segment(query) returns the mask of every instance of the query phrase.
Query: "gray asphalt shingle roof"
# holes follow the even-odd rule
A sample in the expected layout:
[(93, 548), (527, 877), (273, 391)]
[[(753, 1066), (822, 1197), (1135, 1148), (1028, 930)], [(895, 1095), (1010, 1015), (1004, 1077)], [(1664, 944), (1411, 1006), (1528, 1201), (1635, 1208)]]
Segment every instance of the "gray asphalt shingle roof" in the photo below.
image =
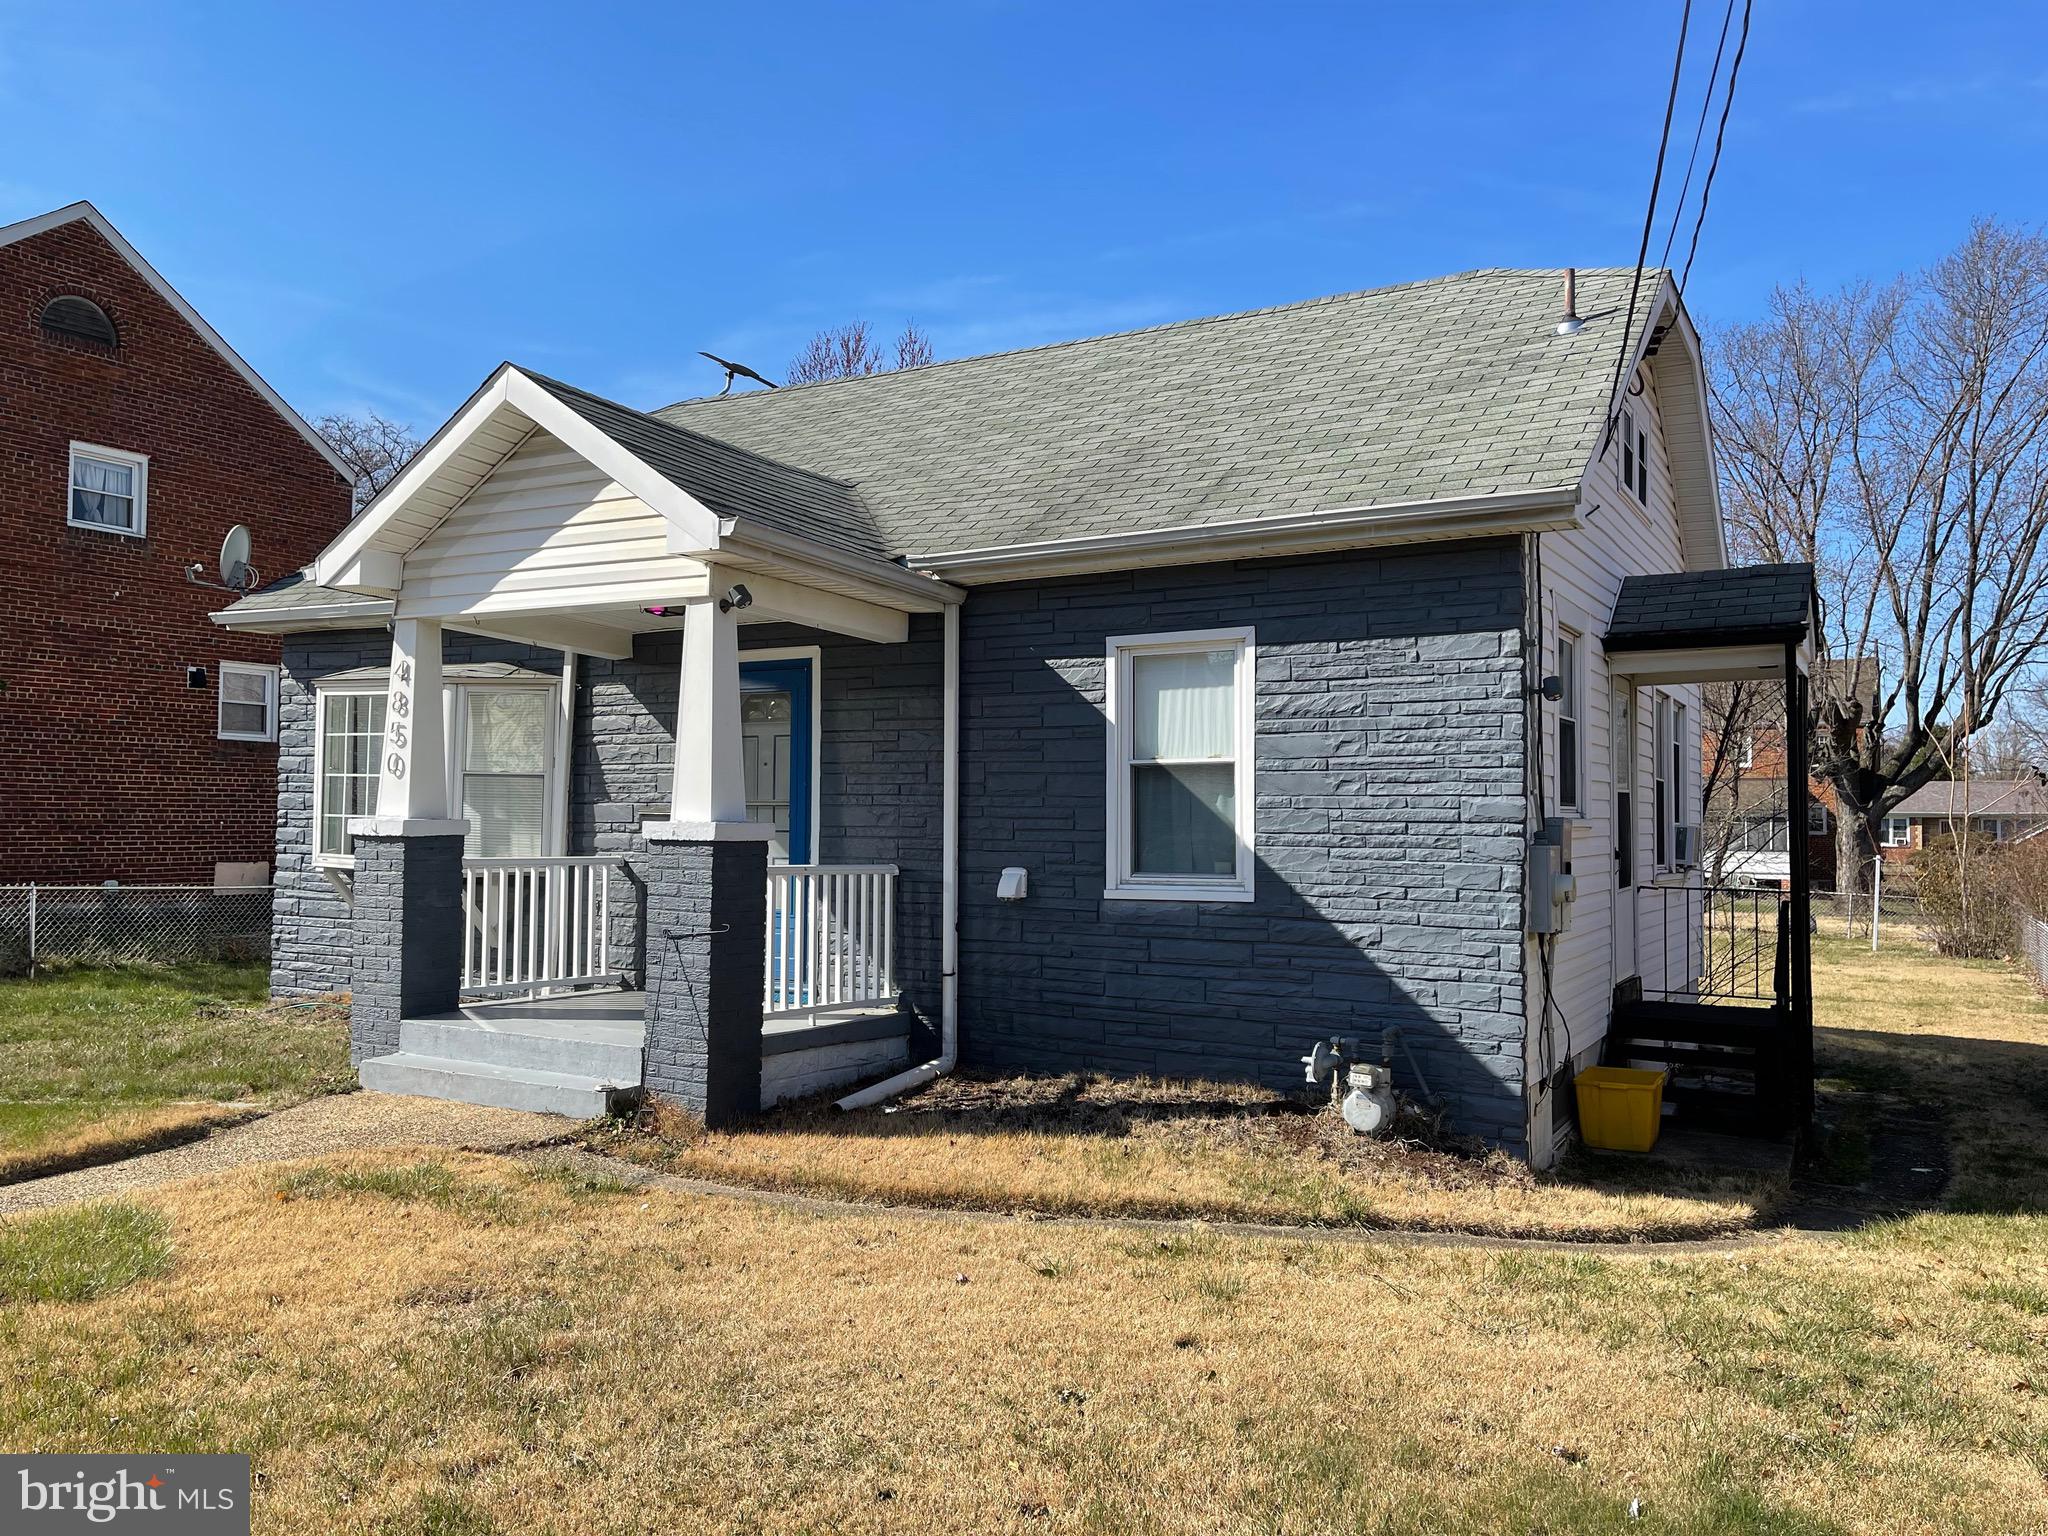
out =
[(1899, 804), (1893, 814), (1912, 817), (1985, 816), (2048, 816), (2048, 787), (2033, 779), (1972, 779), (1966, 782), (1938, 781), (1923, 786)]
[[(883, 558), (1344, 508), (1576, 487), (1598, 441), (1634, 272), (1616, 268), (1578, 271), (1579, 333), (1558, 337), (1564, 271), (1493, 269), (855, 379), (687, 401), (647, 414), (532, 372), (534, 382), (720, 515), (745, 517), (843, 549)], [(237, 603), (235, 612), (346, 599), (297, 577)], [(1645, 273), (1643, 312), (1663, 276)]]
[(1804, 637), (1813, 602), (1814, 574), (1810, 563), (1790, 563), (1698, 571), (1625, 576), (1603, 644), (1611, 652), (1697, 645), (1794, 641)]
[[(1582, 269), (1578, 279), (1583, 331), (1559, 338), (1563, 271), (1480, 271), (1239, 314), (846, 380), (682, 402), (655, 414), (678, 425), (852, 482), (891, 554), (928, 553), (1344, 507), (1575, 486), (1597, 442), (1634, 269)], [(1645, 308), (1658, 278), (1645, 275)]]
[(241, 615), (290, 610), (327, 605), (364, 607), (381, 613), (390, 610), (390, 600), (337, 589), (323, 587), (315, 583), (307, 571), (299, 570), (274, 580), (241, 598), (226, 610)]
[(887, 558), (872, 520), (854, 489), (843, 481), (769, 458), (522, 368), (534, 382), (721, 517), (745, 517), (858, 554)]

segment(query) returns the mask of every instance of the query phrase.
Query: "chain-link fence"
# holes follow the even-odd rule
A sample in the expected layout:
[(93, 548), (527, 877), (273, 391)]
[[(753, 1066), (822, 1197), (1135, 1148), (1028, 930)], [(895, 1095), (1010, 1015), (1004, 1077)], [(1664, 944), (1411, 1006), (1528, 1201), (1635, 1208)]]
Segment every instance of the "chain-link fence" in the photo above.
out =
[(247, 960), (268, 958), (270, 949), (271, 887), (124, 885), (109, 882), (98, 886), (0, 885), (0, 976), (32, 974), (36, 966), (64, 960), (128, 961)]
[(2048, 993), (2048, 925), (2026, 913), (2018, 913), (2015, 920), (2018, 952), (2021, 962), (2031, 975), (2039, 989)]
[[(1873, 893), (1869, 890), (1836, 892), (1816, 890), (1811, 893), (1811, 908), (1816, 929), (1823, 934), (1854, 939), (1872, 940)], [(1884, 890), (1876, 894), (1877, 948), (1888, 938), (1924, 943), (1930, 939), (1920, 898), (1916, 894)]]

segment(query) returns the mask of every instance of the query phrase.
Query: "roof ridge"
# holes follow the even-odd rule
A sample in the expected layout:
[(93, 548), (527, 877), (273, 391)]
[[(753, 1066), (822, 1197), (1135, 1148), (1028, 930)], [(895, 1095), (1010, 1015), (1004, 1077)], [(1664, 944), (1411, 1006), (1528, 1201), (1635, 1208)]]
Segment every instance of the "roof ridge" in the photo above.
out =
[(772, 456), (615, 400), (507, 360), (509, 365), (548, 389), (564, 391), (643, 419), (662, 430), (711, 444), (746, 459), (856, 492), (856, 482)]
[[(1481, 278), (1509, 276), (1524, 277), (1560, 276), (1570, 269), (1581, 275), (1635, 274), (1634, 266), (1622, 267), (1536, 268), (1484, 267), (1214, 315), (1195, 316), (1144, 326), (940, 360), (912, 368), (886, 369), (875, 373), (776, 386), (771, 391), (779, 397), (796, 397), (822, 388), (904, 378), (954, 366), (1022, 356), (1183, 329), (1234, 322)], [(743, 395), (703, 395), (676, 400), (648, 414), (665, 421), (660, 412), (707, 404), (723, 399), (737, 401), (763, 398), (767, 391), (753, 391)], [(1645, 279), (1666, 272), (1663, 267), (1644, 267)]]

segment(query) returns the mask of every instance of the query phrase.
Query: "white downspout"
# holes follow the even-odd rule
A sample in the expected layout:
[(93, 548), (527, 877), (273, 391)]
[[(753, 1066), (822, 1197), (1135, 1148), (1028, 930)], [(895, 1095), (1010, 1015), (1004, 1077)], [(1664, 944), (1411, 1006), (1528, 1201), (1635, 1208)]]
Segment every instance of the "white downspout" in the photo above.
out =
[(835, 1106), (842, 1111), (872, 1106), (953, 1071), (958, 1059), (958, 1008), (957, 1004), (959, 848), (959, 605), (949, 603), (943, 611), (942, 839), (942, 907), (941, 1049), (937, 1058), (841, 1098)]

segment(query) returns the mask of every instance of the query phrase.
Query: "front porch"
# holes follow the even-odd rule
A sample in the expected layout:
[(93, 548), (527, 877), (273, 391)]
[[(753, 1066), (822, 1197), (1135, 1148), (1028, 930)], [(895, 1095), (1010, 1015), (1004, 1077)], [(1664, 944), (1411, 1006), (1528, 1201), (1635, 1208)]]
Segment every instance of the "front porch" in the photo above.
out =
[[(320, 583), (388, 600), (392, 634), (380, 717), (363, 712), (375, 787), (347, 822), (352, 931), (353, 1054), (366, 1084), (592, 1115), (642, 1090), (716, 1125), (775, 1101), (904, 1063), (920, 1023), (906, 1010), (902, 960), (920, 977), (941, 972), (933, 830), (950, 727), (923, 735), (921, 772), (891, 762), (891, 780), (930, 788), (929, 812), (897, 822), (861, 802), (857, 768), (835, 763), (840, 804), (824, 792), (823, 649), (935, 658), (940, 615), (951, 656), (959, 591), (864, 550), (843, 487), (760, 461), (706, 463), (733, 450), (506, 368), (319, 561)], [(467, 635), (560, 653), (560, 708), (551, 726), (534, 707), (501, 722), (443, 679), (443, 660)], [(918, 855), (918, 941), (907, 945), (894, 837)], [(870, 660), (939, 721), (941, 678)], [(554, 807), (530, 833), (521, 817), (544, 801)]]

